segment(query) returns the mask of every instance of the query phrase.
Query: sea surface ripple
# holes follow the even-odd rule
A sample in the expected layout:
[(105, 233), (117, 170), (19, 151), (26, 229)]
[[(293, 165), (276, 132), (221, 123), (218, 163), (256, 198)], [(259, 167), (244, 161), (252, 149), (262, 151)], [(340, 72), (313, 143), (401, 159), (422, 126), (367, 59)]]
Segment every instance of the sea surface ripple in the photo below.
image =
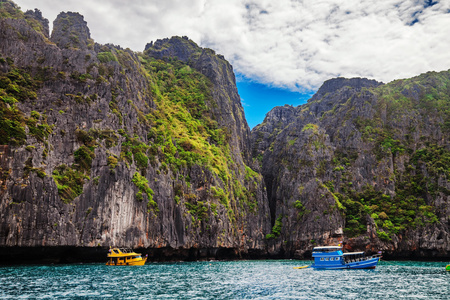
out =
[(107, 266), (102, 264), (50, 265), (11, 266), (0, 267), (0, 299), (7, 299), (450, 299), (450, 272), (445, 271), (446, 262), (380, 262), (376, 270), (332, 270), (294, 269), (293, 267), (311, 263), (307, 261), (283, 260), (264, 260), (262, 261), (224, 261), (161, 263), (148, 263), (144, 266)]

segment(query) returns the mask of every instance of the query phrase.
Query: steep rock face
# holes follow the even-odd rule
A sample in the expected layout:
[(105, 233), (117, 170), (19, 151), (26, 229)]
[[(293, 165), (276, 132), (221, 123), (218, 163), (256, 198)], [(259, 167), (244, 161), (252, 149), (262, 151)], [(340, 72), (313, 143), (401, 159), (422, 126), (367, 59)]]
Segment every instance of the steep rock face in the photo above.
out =
[(214, 87), (212, 94), (213, 98), (218, 100), (216, 105), (211, 105), (212, 114), (220, 127), (229, 129), (228, 135), (232, 138), (230, 142), (235, 150), (241, 151), (242, 155), (236, 152), (234, 154), (241, 164), (243, 159), (245, 164), (252, 165), (250, 150), (250, 131), (244, 115), (243, 109), (237, 89), (236, 84), (235, 77), (232, 66), (220, 55), (216, 55), (214, 51), (210, 49), (201, 49), (192, 41), (185, 37), (179, 38), (179, 37), (160, 40), (147, 44), (145, 48), (145, 53), (152, 57), (159, 59), (176, 58), (181, 61), (187, 63), (194, 68), (210, 79)]
[(25, 15), (27, 18), (31, 18), (35, 20), (41, 24), (42, 28), (42, 32), (46, 38), (49, 38), (49, 21), (45, 18), (42, 16), (42, 12), (40, 10), (36, 9), (34, 11), (30, 10), (28, 10), (25, 14)]
[(142, 54), (114, 46), (94, 44), (82, 15), (62, 12), (55, 21), (52, 36), (48, 36), (48, 22), (37, 10), (24, 13), (10, 0), (1, 0), (0, 39), (0, 211), (0, 252), (26, 254), (41, 249), (62, 257), (67, 249), (83, 258), (83, 248), (95, 257), (104, 257), (102, 248), (110, 245), (136, 247), (155, 258), (192, 259), (212, 257), (263, 256), (266, 252), (279, 257), (306, 256), (314, 245), (336, 243), (343, 239), (348, 249), (385, 250), (385, 255), (409, 257), (448, 257), (449, 243), (450, 148), (448, 141), (450, 127), (449, 72), (431, 73), (385, 85), (372, 80), (338, 78), (327, 81), (306, 105), (275, 107), (250, 134), (237, 91), (232, 66), (212, 49), (202, 49), (186, 37), (175, 37), (149, 43)]
[(267, 187), (272, 220), (276, 234), (272, 236), (272, 251), (282, 253), (303, 255), (315, 245), (335, 243), (344, 240), (348, 249), (373, 250), (384, 250), (387, 256), (447, 257), (450, 245), (448, 214), (450, 195), (448, 188), (450, 173), (436, 166), (448, 164), (450, 146), (448, 142), (449, 96), (448, 84), (450, 80), (450, 72), (424, 74), (418, 77), (402, 81), (395, 81), (386, 85), (367, 79), (336, 79), (327, 81), (306, 104), (295, 108), (288, 106), (274, 108), (262, 123), (252, 130), (252, 155), (261, 161), (262, 171)]
[[(216, 257), (224, 248), (232, 256), (264, 252), (264, 236), (269, 230), (268, 207), (262, 177), (252, 169), (248, 128), (235, 84), (232, 68), (224, 59), (184, 38), (158, 41), (154, 44), (177, 45), (176, 50), (158, 57), (152, 54), (151, 47), (141, 55), (114, 46), (94, 44), (82, 16), (75, 13), (61, 13), (55, 21), (50, 43), (42, 32), (35, 31), (18, 11), (18, 17), (2, 19), (0, 30), (0, 51), (2, 130), (1, 144), (5, 145), (1, 158), (0, 225), (0, 245), (4, 247), (109, 246), (115, 245), (157, 250), (163, 255), (175, 258)], [(188, 62), (181, 53), (195, 53)]]
[(182, 38), (171, 39), (167, 38), (158, 40), (154, 43), (152, 42), (148, 43), (145, 47), (145, 52), (149, 53), (150, 56), (160, 59), (171, 57), (175, 57), (183, 62), (187, 63), (193, 55), (199, 52), (198, 46), (194, 42), (189, 40), (188, 37), (183, 36)]
[(363, 88), (367, 88), (376, 87), (383, 84), (374, 80), (370, 80), (365, 78), (353, 78), (347, 79), (349, 78), (338, 77), (340, 78), (335, 78), (325, 81), (316, 93), (315, 93), (310, 101), (322, 98), (328, 93), (334, 93), (341, 89), (345, 87), (349, 87), (353, 89), (360, 90)]
[(59, 14), (57, 18), (53, 24), (53, 29), (51, 37), (51, 41), (55, 43), (60, 49), (71, 48), (69, 47), (75, 48), (86, 49), (89, 43), (93, 45), (90, 35), (89, 29), (87, 26), (87, 22), (84, 21), (84, 17), (78, 13), (68, 12), (64, 12)]

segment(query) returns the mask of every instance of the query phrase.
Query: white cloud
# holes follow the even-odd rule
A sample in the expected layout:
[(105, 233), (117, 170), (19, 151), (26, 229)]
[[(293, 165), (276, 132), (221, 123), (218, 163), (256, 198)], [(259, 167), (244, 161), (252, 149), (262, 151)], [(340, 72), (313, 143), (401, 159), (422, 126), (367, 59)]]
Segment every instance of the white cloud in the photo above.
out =
[(386, 0), (380, 1), (358, 0), (277, 0), (252, 1), (248, 0), (181, 0), (151, 1), (99, 0), (95, 1), (81, 0), (40, 0), (37, 5), (35, 0), (15, 0), (24, 9), (38, 7), (51, 22), (60, 11), (77, 11), (84, 15), (94, 39), (100, 43), (114, 43), (140, 52), (149, 41), (176, 35), (186, 35), (202, 46), (211, 48), (224, 55), (232, 63), (235, 70), (244, 76), (263, 83), (297, 90), (318, 88), (324, 80), (338, 76), (352, 77), (356, 76), (372, 78), (386, 82), (399, 78), (409, 77), (431, 70), (450, 69), (450, 1), (437, 1), (433, 2), (422, 0)]

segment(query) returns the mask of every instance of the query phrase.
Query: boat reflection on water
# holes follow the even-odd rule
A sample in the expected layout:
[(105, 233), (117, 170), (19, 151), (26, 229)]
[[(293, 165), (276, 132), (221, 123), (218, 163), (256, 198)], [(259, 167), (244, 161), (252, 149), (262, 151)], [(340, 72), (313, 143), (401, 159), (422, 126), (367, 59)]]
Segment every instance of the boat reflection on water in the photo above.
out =
[(131, 266), (144, 265), (147, 259), (147, 254), (144, 258), (140, 253), (136, 253), (130, 249), (124, 248), (110, 248), (109, 251), (108, 255), (107, 255), (109, 259), (106, 264), (107, 265), (124, 266), (130, 265)]

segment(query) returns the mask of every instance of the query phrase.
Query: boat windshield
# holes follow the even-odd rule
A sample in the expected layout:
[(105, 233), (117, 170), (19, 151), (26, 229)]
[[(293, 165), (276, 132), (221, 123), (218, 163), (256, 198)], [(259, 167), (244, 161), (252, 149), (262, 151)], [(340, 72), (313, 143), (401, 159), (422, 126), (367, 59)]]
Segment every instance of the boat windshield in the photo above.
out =
[(134, 253), (131, 249), (127, 248), (114, 248), (110, 249), (111, 252), (115, 254), (123, 254)]
[(132, 253), (133, 251), (131, 249), (125, 248), (120, 248), (121, 252), (124, 253)]

